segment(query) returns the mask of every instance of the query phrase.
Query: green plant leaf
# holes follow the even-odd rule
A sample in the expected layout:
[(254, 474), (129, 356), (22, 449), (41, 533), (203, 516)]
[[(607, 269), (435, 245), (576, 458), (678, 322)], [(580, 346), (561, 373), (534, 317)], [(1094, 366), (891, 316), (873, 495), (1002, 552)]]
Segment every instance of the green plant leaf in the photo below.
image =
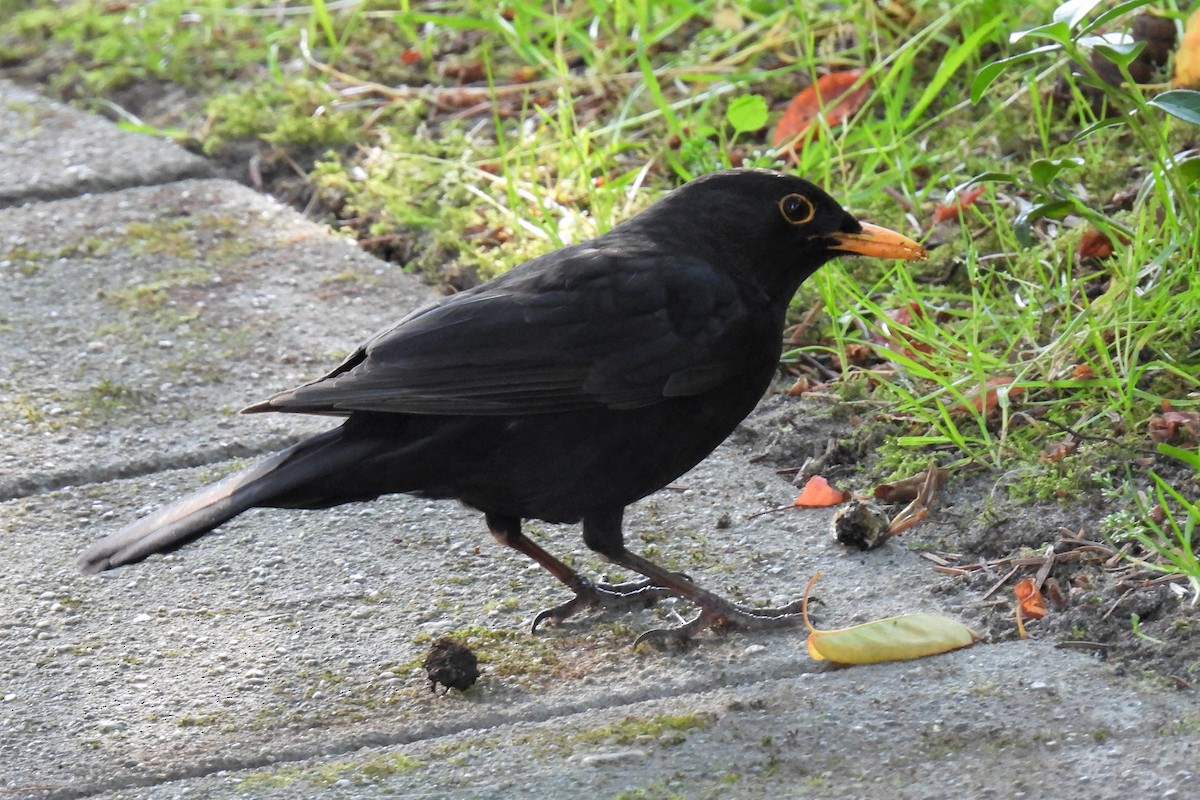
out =
[(1084, 32), (1102, 28), (1111, 21), (1120, 17), (1137, 8), (1154, 4), (1155, 0), (1128, 0), (1127, 2), (1121, 3), (1101, 13), (1086, 26), (1082, 29)]
[(1164, 644), (1163, 640), (1150, 636), (1142, 631), (1140, 625), (1140, 616), (1136, 613), (1130, 614), (1132, 633), (1136, 636), (1151, 643), (1160, 645)]
[(766, 125), (768, 117), (768, 107), (766, 101), (761, 95), (754, 94), (737, 97), (731, 101), (726, 111), (726, 119), (738, 134), (751, 132), (759, 130)]
[(1196, 183), (1200, 178), (1200, 157), (1195, 157), (1178, 160), (1174, 160), (1166, 166), (1168, 170), (1177, 174), (1185, 185), (1190, 185)]
[(1009, 36), (1010, 43), (1016, 43), (1026, 38), (1041, 38), (1050, 40), (1064, 46), (1071, 41), (1071, 34), (1070, 27), (1064, 22), (1058, 21), (1021, 31), (1015, 32)]
[(1145, 48), (1145, 42), (1121, 42), (1116, 44), (1105, 41), (1097, 41), (1090, 44), (1094, 51), (1115, 64), (1125, 69), (1140, 55)]
[(1147, 103), (1178, 118), (1195, 125), (1200, 125), (1200, 91), (1180, 89), (1163, 92)]
[(1128, 125), (1127, 116), (1115, 116), (1099, 120), (1083, 128), (1072, 137), (1071, 141), (1076, 142), (1102, 129), (1122, 125)]
[(1187, 450), (1176, 446), (1164, 443), (1159, 443), (1156, 448), (1161, 454), (1181, 461), (1187, 464), (1200, 473), (1200, 450), (1196, 451)]
[(977, 183), (1016, 183), (1017, 179), (1013, 174), (1009, 173), (994, 171), (989, 171), (973, 177), (969, 180), (956, 186), (953, 191), (957, 193)]
[(978, 103), (987, 89), (1009, 66), (1035, 57), (1039, 55), (1062, 49), (1060, 44), (1050, 44), (1037, 47), (1025, 52), (986, 64), (978, 70), (971, 84), (970, 97), (972, 103)]
[(1075, 204), (1069, 200), (1057, 200), (1029, 206), (1020, 212), (1014, 221), (1014, 232), (1019, 243), (1024, 247), (1029, 247), (1033, 244), (1032, 226), (1033, 222), (1043, 217), (1060, 218), (1064, 216), (1072, 210)]
[(1040, 185), (1047, 186), (1065, 169), (1084, 165), (1084, 159), (1080, 157), (1072, 157), (1063, 159), (1039, 159), (1030, 164), (1030, 173), (1033, 180)]
[(1067, 27), (1071, 29), (1075, 28), (1078, 24), (1093, 8), (1099, 4), (1101, 0), (1068, 0), (1055, 9), (1051, 18), (1057, 23), (1065, 23)]

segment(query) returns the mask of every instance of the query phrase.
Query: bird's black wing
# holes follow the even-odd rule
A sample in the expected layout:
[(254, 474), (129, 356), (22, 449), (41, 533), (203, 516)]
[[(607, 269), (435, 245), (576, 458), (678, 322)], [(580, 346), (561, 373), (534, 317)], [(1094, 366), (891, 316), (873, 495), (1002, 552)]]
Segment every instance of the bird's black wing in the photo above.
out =
[(670, 397), (701, 394), (747, 370), (747, 342), (758, 342), (771, 325), (756, 293), (716, 268), (694, 258), (658, 254), (637, 256), (579, 245), (529, 262), (499, 279), (417, 311), (366, 342), (331, 373), (314, 382), (279, 394), (246, 410), (338, 414), (361, 411), (420, 414), (511, 415), (549, 413), (593, 407), (625, 409), (649, 405)]

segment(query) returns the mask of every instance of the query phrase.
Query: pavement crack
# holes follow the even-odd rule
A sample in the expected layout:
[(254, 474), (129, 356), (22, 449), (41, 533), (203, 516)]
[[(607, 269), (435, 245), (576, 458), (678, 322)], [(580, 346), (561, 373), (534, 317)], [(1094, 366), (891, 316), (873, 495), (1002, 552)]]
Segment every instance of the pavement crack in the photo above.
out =
[(285, 434), (257, 440), (251, 444), (232, 442), (167, 454), (157, 453), (151, 456), (107, 462), (80, 462), (61, 469), (29, 472), (24, 474), (0, 477), (0, 502), (50, 493), (76, 487), (148, 476), (178, 470), (209, 466), (238, 458), (259, 458), (286, 448), (306, 438), (309, 434)]

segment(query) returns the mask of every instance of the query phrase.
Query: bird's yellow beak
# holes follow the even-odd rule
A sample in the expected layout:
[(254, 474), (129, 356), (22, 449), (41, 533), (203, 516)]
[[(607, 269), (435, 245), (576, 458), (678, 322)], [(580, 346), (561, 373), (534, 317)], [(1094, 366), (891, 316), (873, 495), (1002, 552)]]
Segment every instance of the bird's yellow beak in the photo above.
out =
[(927, 250), (915, 241), (899, 233), (883, 227), (863, 222), (860, 234), (835, 233), (830, 236), (836, 243), (828, 249), (872, 257), (911, 260), (921, 260), (927, 257)]

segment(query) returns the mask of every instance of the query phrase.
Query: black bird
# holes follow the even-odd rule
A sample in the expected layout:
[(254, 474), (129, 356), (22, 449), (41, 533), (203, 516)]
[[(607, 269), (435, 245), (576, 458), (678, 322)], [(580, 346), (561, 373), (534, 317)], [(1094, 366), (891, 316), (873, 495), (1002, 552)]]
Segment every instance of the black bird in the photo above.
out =
[[(795, 608), (751, 609), (733, 604), (625, 549), (621, 522), (625, 507), (665, 486), (712, 452), (754, 408), (776, 374), (788, 302), (801, 283), (829, 260), (843, 253), (899, 259), (923, 259), (925, 248), (898, 233), (858, 221), (821, 189), (802, 179), (771, 171), (742, 169), (711, 173), (676, 189), (636, 216), (594, 239), (535, 258), (494, 280), (421, 308), (365, 342), (327, 376), (243, 409), (342, 416), (344, 423), (183, 498), (89, 546), (78, 558), (84, 572), (95, 573), (176, 549), (252, 507), (326, 508), (394, 493), (456, 499), (483, 512), (494, 538), (536, 560), (575, 593), (572, 599), (535, 617), (557, 623), (586, 606), (630, 607), (670, 594), (697, 604), (699, 616), (679, 628), (650, 632), (639, 639), (682, 640), (709, 626), (773, 627), (796, 622)], [(581, 524), (586, 545), (606, 560), (646, 577), (644, 581), (611, 585), (591, 582), (522, 535), (522, 519)]]

